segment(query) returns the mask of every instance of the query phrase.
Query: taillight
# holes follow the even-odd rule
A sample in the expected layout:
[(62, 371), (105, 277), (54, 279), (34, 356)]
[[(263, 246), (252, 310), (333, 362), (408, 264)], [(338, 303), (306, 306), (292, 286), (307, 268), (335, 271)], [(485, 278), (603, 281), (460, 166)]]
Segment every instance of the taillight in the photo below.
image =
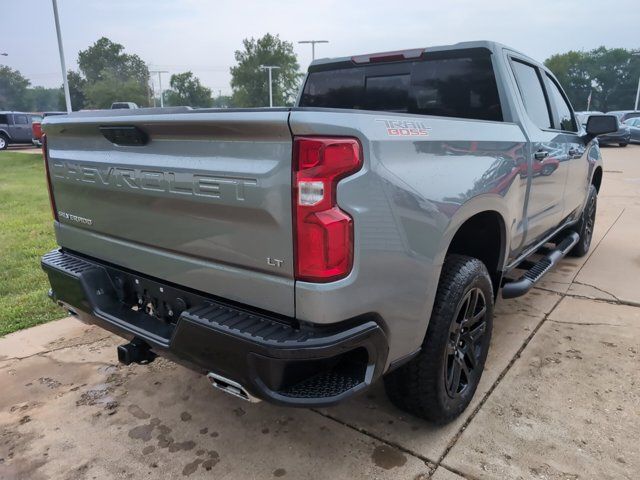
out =
[(45, 133), (41, 137), (42, 151), (46, 176), (47, 184), (49, 199), (53, 217), (57, 222), (58, 218), (57, 211), (54, 198), (50, 172), (49, 169), (47, 142), (47, 137)]
[(338, 207), (336, 196), (337, 184), (339, 180), (359, 170), (362, 165), (361, 147), (359, 141), (353, 138), (298, 137), (294, 138), (294, 156), (293, 160), (294, 176), (294, 206), (296, 262), (296, 279), (313, 282), (326, 282), (345, 277), (352, 269), (354, 244), (353, 233), (353, 218)]

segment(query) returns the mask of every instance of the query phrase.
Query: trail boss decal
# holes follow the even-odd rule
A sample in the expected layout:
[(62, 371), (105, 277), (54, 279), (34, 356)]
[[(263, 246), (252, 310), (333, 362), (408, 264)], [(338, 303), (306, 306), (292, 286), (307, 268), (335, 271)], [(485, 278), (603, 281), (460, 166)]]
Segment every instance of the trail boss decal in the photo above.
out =
[(376, 119), (376, 121), (384, 123), (387, 131), (387, 135), (392, 136), (428, 136), (431, 127), (427, 127), (424, 122), (418, 121), (392, 120), (388, 119)]

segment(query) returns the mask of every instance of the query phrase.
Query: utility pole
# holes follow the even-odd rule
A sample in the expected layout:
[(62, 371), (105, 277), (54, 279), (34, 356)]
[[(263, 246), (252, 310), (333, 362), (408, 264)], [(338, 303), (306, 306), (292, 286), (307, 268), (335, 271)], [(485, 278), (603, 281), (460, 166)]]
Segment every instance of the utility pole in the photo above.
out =
[(315, 45), (318, 43), (329, 43), (329, 41), (325, 40), (307, 40), (303, 41), (298, 41), (299, 44), (311, 44), (312, 48), (312, 61), (315, 60)]
[(164, 107), (163, 94), (161, 78), (161, 74), (166, 73), (170, 73), (167, 71), (150, 71), (151, 74), (157, 74), (158, 76), (159, 87), (160, 101), (160, 107)]
[(273, 66), (261, 65), (260, 68), (262, 70), (268, 70), (269, 84), (269, 105), (272, 109), (273, 105), (273, 101), (272, 82), (272, 70), (275, 69), (280, 69), (280, 67), (278, 66)]
[(67, 77), (67, 72), (65, 62), (62, 39), (59, 18), (57, 4), (57, 0), (52, 0), (52, 3), (58, 44), (60, 60), (63, 78), (63, 83), (65, 98), (66, 107), (68, 114), (72, 111), (70, 95)]
[[(640, 98), (640, 75), (638, 79), (638, 84), (636, 94), (634, 111), (638, 111), (638, 107)], [(640, 50), (638, 50), (634, 52), (633, 51), (632, 55), (638, 57), (640, 57)]]

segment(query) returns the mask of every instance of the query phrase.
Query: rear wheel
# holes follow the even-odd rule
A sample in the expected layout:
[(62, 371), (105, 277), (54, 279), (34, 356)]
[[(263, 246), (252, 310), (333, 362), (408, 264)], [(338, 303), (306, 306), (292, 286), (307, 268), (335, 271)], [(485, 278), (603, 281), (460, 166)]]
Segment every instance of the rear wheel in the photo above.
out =
[(484, 264), (478, 259), (460, 255), (451, 255), (445, 260), (430, 321), (421, 351), (417, 356), (385, 377), (385, 386), (389, 399), (399, 408), (424, 419), (440, 424), (448, 423), (460, 415), (469, 404), (475, 392), (483, 371), (491, 337), (493, 308), (493, 290), (489, 274)]
[(622, 147), (627, 147), (628, 143), (620, 143), (619, 146)]
[(580, 220), (572, 230), (576, 232), (580, 235), (580, 240), (569, 253), (570, 256), (577, 257), (582, 257), (588, 253), (592, 239), (595, 225), (597, 206), (597, 191), (594, 185), (590, 185), (589, 190), (588, 197)]
[(8, 141), (7, 137), (3, 134), (0, 133), (0, 150), (4, 150), (6, 149), (8, 145)]

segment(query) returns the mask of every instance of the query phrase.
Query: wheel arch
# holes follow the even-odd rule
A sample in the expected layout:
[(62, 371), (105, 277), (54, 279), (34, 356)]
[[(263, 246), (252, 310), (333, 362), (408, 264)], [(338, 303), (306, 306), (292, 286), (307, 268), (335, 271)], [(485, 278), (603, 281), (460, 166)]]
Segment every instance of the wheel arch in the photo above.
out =
[(506, 215), (499, 208), (495, 208), (495, 204), (491, 206), (479, 204), (476, 208), (466, 209), (455, 216), (443, 238), (440, 261), (444, 262), (447, 255), (454, 254), (467, 255), (481, 260), (485, 265), (492, 279), (494, 295), (497, 295), (501, 284), (503, 269), (509, 246), (509, 240), (507, 229)]

